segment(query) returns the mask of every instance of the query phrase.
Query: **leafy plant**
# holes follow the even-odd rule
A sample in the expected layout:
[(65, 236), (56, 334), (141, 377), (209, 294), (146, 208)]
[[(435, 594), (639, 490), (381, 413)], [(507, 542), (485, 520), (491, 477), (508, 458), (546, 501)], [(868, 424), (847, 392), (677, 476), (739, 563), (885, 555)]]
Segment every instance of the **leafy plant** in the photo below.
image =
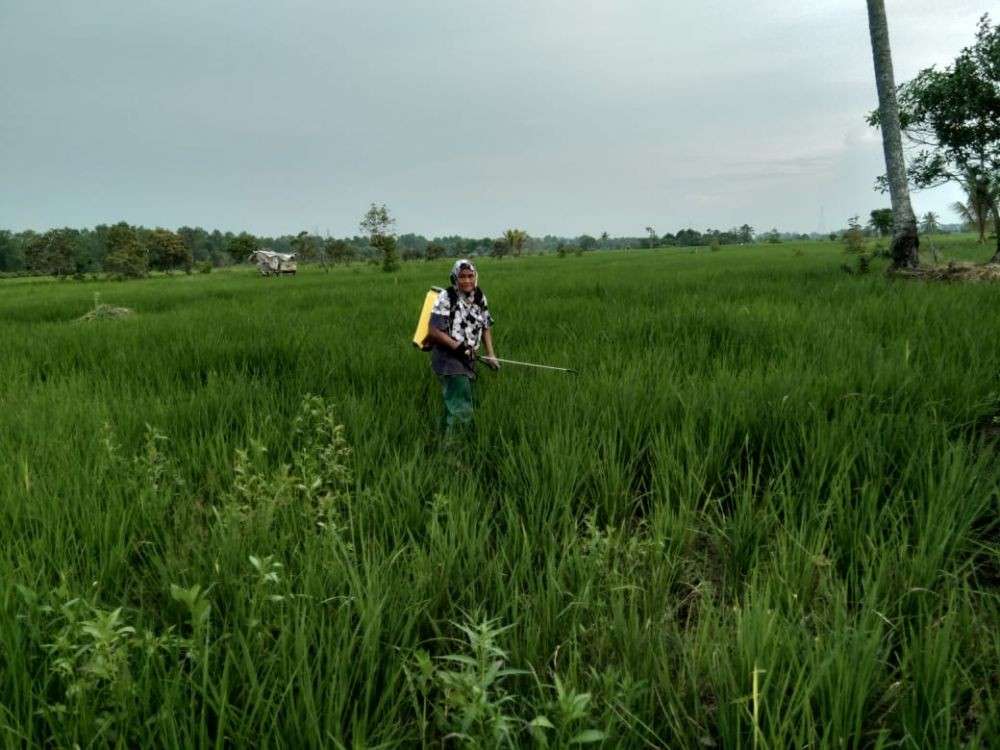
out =
[(528, 723), (531, 735), (540, 747), (562, 747), (584, 745), (601, 742), (608, 738), (606, 733), (589, 725), (592, 721), (590, 713), (591, 695), (587, 693), (578, 693), (566, 687), (556, 674), (551, 690), (556, 694), (546, 704), (546, 713), (538, 715)]
[(475, 747), (515, 747), (520, 724), (515, 714), (515, 698), (509, 694), (504, 684), (508, 677), (525, 674), (524, 670), (511, 669), (506, 666), (508, 655), (498, 644), (499, 637), (510, 627), (499, 627), (496, 620), (480, 620), (466, 624), (453, 624), (464, 635), (463, 650), (434, 659), (425, 651), (415, 652), (411, 679), (425, 705), (429, 705), (435, 726), (448, 739), (458, 740)]

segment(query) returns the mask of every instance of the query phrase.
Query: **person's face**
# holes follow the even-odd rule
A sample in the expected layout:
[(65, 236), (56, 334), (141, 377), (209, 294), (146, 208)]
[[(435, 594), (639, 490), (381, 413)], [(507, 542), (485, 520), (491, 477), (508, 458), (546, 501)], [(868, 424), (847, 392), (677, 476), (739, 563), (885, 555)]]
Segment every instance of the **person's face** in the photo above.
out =
[(476, 281), (476, 275), (472, 270), (466, 269), (461, 269), (458, 274), (458, 286), (460, 291), (466, 294), (470, 293), (474, 290)]

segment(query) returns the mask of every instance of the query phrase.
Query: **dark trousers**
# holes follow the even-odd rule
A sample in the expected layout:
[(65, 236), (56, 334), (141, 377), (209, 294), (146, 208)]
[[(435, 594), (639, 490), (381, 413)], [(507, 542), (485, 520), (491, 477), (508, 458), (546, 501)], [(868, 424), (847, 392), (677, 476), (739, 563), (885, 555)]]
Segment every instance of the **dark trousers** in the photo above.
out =
[(454, 438), (471, 427), (473, 422), (473, 401), (472, 380), (467, 375), (439, 375), (442, 387), (444, 410), (442, 425), (446, 438)]

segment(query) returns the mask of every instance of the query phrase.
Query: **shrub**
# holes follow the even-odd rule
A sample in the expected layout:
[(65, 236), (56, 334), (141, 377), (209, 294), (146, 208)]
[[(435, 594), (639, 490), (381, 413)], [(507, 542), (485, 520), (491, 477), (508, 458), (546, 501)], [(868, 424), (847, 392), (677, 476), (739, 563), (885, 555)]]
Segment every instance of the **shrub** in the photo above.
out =
[(378, 238), (376, 247), (381, 251), (382, 257), (381, 267), (384, 272), (393, 272), (399, 269), (400, 265), (397, 247), (396, 238), (390, 235), (386, 235)]
[(865, 244), (863, 231), (857, 216), (853, 216), (848, 221), (848, 229), (844, 232), (843, 239), (845, 246), (845, 251), (849, 253), (862, 253), (865, 249)]

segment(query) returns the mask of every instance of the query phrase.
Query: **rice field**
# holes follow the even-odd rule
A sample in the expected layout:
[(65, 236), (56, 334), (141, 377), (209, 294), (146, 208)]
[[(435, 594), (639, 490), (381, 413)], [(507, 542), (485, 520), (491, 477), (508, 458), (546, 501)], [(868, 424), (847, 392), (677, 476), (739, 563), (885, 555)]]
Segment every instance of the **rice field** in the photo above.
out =
[[(478, 378), (476, 432), (460, 452), (443, 451), (438, 430), (440, 394), (426, 357), (408, 343), (425, 290), (446, 283), (450, 260), (408, 263), (394, 276), (365, 265), (263, 280), (249, 269), (125, 282), (0, 281), (0, 733), (5, 747), (577, 747), (654, 748), (989, 747), (1000, 734), (1000, 547), (998, 543), (1000, 368), (1000, 298), (996, 285), (891, 282), (879, 271), (849, 276), (839, 266), (850, 261), (833, 242), (766, 246), (662, 250), (479, 261), (481, 283), (490, 301), (499, 356), (578, 368), (577, 377), (510, 367)], [(967, 237), (936, 241), (946, 258), (985, 259), (991, 252)], [(93, 308), (99, 302), (135, 311), (121, 319), (76, 320)]]

